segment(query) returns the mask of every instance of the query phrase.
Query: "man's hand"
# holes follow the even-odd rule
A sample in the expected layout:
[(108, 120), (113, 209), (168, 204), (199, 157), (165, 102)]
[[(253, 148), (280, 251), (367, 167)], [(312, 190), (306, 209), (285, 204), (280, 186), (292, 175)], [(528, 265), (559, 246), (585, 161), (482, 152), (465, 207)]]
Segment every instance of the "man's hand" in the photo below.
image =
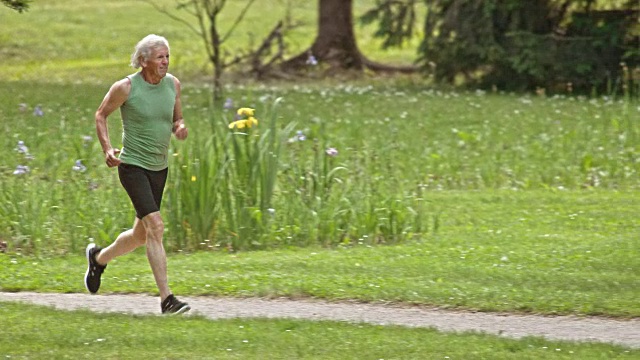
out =
[(121, 162), (121, 160), (116, 155), (120, 153), (120, 149), (111, 148), (105, 152), (105, 157), (107, 166), (109, 167), (113, 167), (118, 166)]
[(188, 131), (182, 120), (176, 122), (173, 132), (178, 140), (185, 140), (188, 135)]

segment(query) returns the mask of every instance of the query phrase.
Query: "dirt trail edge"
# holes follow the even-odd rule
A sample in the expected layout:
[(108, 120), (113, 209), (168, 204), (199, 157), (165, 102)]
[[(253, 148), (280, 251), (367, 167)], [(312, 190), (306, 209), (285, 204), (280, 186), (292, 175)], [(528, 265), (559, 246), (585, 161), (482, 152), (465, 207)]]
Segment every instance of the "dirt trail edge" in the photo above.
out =
[[(289, 318), (313, 320), (330, 320), (381, 325), (394, 325), (431, 328), (448, 332), (476, 331), (513, 338), (536, 336), (552, 340), (589, 341), (612, 343), (632, 348), (640, 348), (640, 319), (620, 320), (587, 317), (520, 315), (464, 312), (401, 306), (341, 302), (337, 303), (314, 300), (265, 299), (249, 298), (179, 297), (191, 305), (192, 309), (191, 313), (211, 319), (234, 318)], [(0, 301), (24, 302), (52, 307), (64, 310), (86, 309), (97, 312), (114, 312), (138, 314), (160, 314), (159, 298), (146, 295), (103, 295), (36, 293), (27, 292), (9, 293), (0, 292)]]

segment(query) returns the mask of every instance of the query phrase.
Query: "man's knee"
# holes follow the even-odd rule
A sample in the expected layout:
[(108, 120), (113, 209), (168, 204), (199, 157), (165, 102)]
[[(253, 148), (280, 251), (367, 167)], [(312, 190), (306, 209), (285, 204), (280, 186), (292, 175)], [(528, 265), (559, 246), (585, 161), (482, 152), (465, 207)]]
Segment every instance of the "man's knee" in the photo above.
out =
[(148, 234), (147, 238), (151, 237), (156, 238), (161, 238), (164, 231), (164, 224), (159, 212), (155, 212), (145, 216), (142, 220), (144, 224), (146, 229), (146, 233)]
[(146, 242), (147, 232), (146, 234), (147, 231), (144, 224), (140, 219), (136, 219), (136, 220), (133, 227), (133, 238), (138, 244), (142, 245)]

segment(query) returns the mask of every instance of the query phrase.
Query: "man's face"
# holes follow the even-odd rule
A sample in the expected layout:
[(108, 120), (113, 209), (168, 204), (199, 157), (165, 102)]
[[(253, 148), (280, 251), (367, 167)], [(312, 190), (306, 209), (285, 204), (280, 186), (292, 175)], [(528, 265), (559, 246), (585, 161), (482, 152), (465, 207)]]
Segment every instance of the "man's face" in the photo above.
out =
[(168, 72), (169, 60), (169, 50), (165, 47), (160, 47), (153, 49), (151, 56), (142, 63), (143, 67), (147, 70), (160, 77), (164, 77)]

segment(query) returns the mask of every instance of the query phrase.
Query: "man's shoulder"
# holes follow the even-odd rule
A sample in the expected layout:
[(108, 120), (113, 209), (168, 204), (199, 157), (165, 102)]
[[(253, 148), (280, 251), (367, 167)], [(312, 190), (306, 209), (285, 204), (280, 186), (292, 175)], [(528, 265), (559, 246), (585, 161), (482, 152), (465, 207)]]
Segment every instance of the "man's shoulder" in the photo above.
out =
[(129, 84), (131, 84), (131, 80), (130, 77), (126, 77), (116, 81), (114, 84), (114, 86), (121, 86)]
[(117, 81), (112, 85), (112, 89), (115, 91), (127, 93), (130, 91), (131, 87), (131, 80), (129, 76), (126, 77)]
[(167, 73), (165, 77), (169, 80), (173, 81), (175, 83), (179, 83), (179, 82), (178, 78), (174, 75), (170, 73)]
[(170, 73), (167, 73), (165, 77), (166, 80), (171, 82), (173, 84), (173, 88), (175, 89), (180, 87), (180, 82), (176, 76)]

